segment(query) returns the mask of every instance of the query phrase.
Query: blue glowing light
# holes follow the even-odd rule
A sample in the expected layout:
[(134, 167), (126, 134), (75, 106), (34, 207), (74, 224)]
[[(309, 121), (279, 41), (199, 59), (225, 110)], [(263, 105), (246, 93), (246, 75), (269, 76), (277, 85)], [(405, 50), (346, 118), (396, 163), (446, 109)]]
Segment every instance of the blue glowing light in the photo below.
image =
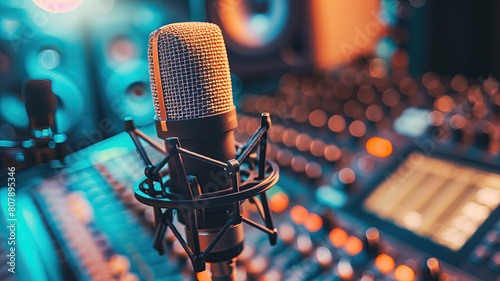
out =
[(422, 136), (427, 130), (430, 126), (428, 119), (427, 120), (430, 110), (409, 107), (397, 118), (394, 121), (393, 126), (395, 131), (400, 134), (416, 138)]
[(13, 12), (9, 10), (4, 12), (0, 12), (0, 38), (8, 40), (16, 40), (20, 38), (22, 34), (22, 25), (20, 20), (21, 16), (19, 13)]
[(386, 37), (381, 40), (378, 43), (376, 47), (376, 53), (378, 57), (386, 61), (390, 61), (397, 47), (396, 43), (394, 42), (392, 38), (388, 37)]
[(328, 206), (332, 208), (339, 208), (343, 207), (346, 203), (347, 201), (347, 197), (345, 193), (339, 190), (333, 188), (332, 186), (328, 185), (323, 185), (316, 190), (316, 194), (315, 195), (318, 202), (324, 205)]
[(20, 128), (27, 127), (29, 121), (28, 116), (26, 112), (24, 103), (20, 98), (12, 94), (8, 93), (0, 96), (0, 114), (7, 122), (11, 124), (15, 127)]
[(250, 19), (250, 28), (258, 33), (262, 33), (266, 32), (269, 28), (269, 23), (270, 25), (269, 19), (266, 15), (262, 14), (254, 14)]
[(42, 51), (41, 51), (38, 57), (38, 60), (41, 66), (47, 69), (52, 69), (58, 66), (59, 66), (61, 58), (59, 53), (56, 51), (52, 49), (47, 49)]
[(107, 99), (112, 106), (111, 108), (115, 114), (122, 117), (129, 116), (133, 117), (136, 125), (141, 126), (152, 123), (154, 112), (154, 107), (152, 101), (151, 92), (149, 86), (148, 62), (145, 60), (135, 60), (124, 63), (112, 73), (108, 81), (106, 91)]
[(15, 157), (15, 160), (18, 162), (24, 162), (25, 158), (24, 154), (20, 153), (17, 153)]
[(64, 134), (55, 134), (54, 137), (54, 141), (57, 143), (62, 143), (66, 141), (67, 140), (67, 136)]

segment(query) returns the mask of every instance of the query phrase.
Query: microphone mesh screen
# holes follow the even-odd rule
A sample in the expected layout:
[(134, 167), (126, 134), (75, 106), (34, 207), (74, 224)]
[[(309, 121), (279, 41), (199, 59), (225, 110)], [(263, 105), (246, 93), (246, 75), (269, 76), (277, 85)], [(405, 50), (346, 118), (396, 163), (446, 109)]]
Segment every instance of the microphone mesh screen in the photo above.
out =
[(217, 25), (209, 23), (188, 22), (171, 24), (158, 29), (151, 33), (149, 43), (149, 65), (151, 85), (151, 89), (157, 117), (161, 120), (160, 111), (160, 103), (158, 99), (158, 92), (156, 86), (156, 80), (153, 58), (153, 38), (157, 35), (159, 70), (165, 105), (167, 120), (179, 120), (200, 118), (222, 113), (234, 108), (231, 86), (230, 73), (227, 55), (221, 31)]

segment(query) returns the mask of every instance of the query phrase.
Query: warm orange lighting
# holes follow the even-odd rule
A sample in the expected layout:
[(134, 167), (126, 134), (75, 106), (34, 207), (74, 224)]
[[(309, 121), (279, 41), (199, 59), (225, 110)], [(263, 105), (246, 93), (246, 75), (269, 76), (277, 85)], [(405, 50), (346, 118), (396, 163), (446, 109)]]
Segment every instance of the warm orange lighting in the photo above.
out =
[(356, 120), (352, 122), (349, 127), (349, 132), (352, 136), (357, 137), (362, 137), (366, 132), (366, 128), (365, 124), (361, 121), (360, 120)]
[(349, 236), (346, 241), (344, 247), (345, 251), (350, 255), (352, 256), (356, 255), (361, 252), (363, 248), (363, 244), (361, 240), (358, 238), (353, 236)]
[(278, 192), (271, 197), (269, 201), (269, 206), (272, 211), (278, 213), (283, 211), (287, 208), (289, 204), (289, 200), (288, 196), (284, 193), (282, 192)]
[(341, 132), (345, 129), (346, 123), (344, 118), (340, 115), (333, 115), (328, 121), (328, 126), (330, 130), (337, 133)]
[(397, 48), (394, 53), (392, 59), (392, 66), (394, 70), (407, 71), (409, 63), (409, 56), (406, 50), (402, 48)]
[(343, 108), (346, 115), (353, 118), (358, 118), (363, 113), (363, 109), (361, 105), (358, 101), (352, 100), (350, 100), (346, 102)]
[(380, 272), (386, 274), (390, 272), (394, 269), (395, 265), (395, 262), (393, 258), (385, 254), (380, 254), (375, 260), (375, 265)]
[(327, 0), (317, 0), (315, 1), (310, 1), (312, 16), (313, 34), (315, 62), (318, 67), (324, 69), (330, 69), (340, 64), (348, 62), (359, 56), (373, 51), (378, 38), (383, 33), (385, 29), (379, 21), (380, 1), (352, 0), (339, 0), (335, 1)]
[(317, 127), (323, 127), (327, 122), (327, 118), (326, 114), (323, 110), (319, 109), (315, 109), (317, 110), (312, 111), (309, 116), (309, 121), (312, 126)]
[(342, 280), (352, 280), (353, 277), (354, 271), (351, 264), (349, 260), (345, 259), (340, 259), (337, 265), (337, 273)]
[(348, 236), (346, 232), (343, 230), (339, 228), (335, 228), (330, 232), (329, 237), (331, 244), (338, 248), (342, 247), (345, 243), (347, 239)]
[(375, 122), (376, 122), (380, 121), (383, 117), (383, 112), (382, 108), (379, 105), (373, 104), (369, 106), (366, 111), (365, 114), (368, 120)]
[(33, 0), (33, 1), (37, 6), (46, 11), (54, 13), (64, 13), (72, 10), (79, 6), (82, 2), (84, 0)]
[(452, 80), (451, 81), (451, 85), (452, 89), (458, 92), (461, 92), (467, 90), (468, 86), (468, 82), (466, 77), (460, 74), (455, 76), (454, 76)]
[(290, 211), (290, 216), (293, 222), (297, 224), (302, 224), (306, 221), (309, 216), (309, 213), (307, 209), (302, 206), (298, 205), (295, 205)]
[(250, 260), (250, 261), (247, 265), (247, 272), (250, 274), (257, 275), (261, 275), (266, 269), (269, 263), (269, 259), (265, 256), (263, 255), (259, 255)]
[(452, 98), (448, 96), (442, 96), (435, 100), (434, 104), (434, 108), (442, 112), (449, 112), (453, 109), (454, 105), (454, 103)]
[(229, 0), (220, 0), (217, 4), (222, 26), (230, 38), (235, 41), (242, 45), (249, 47), (255, 47), (260, 46), (263, 42), (261, 37), (258, 32), (253, 31), (250, 24), (246, 24), (249, 22), (248, 17), (246, 10), (246, 6), (242, 2)]
[(314, 140), (311, 144), (309, 149), (311, 153), (312, 154), (317, 157), (319, 157), (323, 156), (324, 150), (326, 145), (325, 144), (323, 141), (318, 139), (319, 140)]
[(401, 265), (397, 267), (394, 273), (396, 280), (401, 281), (413, 281), (415, 277), (415, 274), (413, 270), (409, 267), (405, 265)]
[(435, 111), (437, 110), (430, 112), (428, 116), (428, 121), (429, 121), (431, 125), (435, 126), (439, 126), (444, 122), (444, 118), (443, 114), (439, 111)]
[(108, 262), (108, 266), (113, 274), (114, 275), (120, 275), (125, 274), (129, 272), (130, 266), (130, 261), (127, 257), (119, 255), (113, 255)]
[(355, 173), (354, 172), (351, 168), (344, 168), (340, 170), (338, 175), (340, 182), (342, 182), (344, 184), (350, 184), (354, 182), (356, 177)]
[(385, 76), (387, 74), (388, 70), (388, 66), (386, 62), (384, 60), (376, 58), (371, 61), (369, 65), (369, 72), (371, 76), (377, 78), (381, 78)]
[(278, 269), (272, 269), (268, 271), (265, 274), (258, 278), (258, 281), (270, 281), (283, 280), (283, 273)]
[(341, 151), (338, 147), (333, 144), (331, 144), (326, 146), (323, 153), (326, 160), (331, 161), (336, 161), (340, 159), (341, 155)]
[(312, 138), (307, 134), (302, 133), (298, 135), (296, 139), (296, 146), (299, 150), (304, 151), (308, 151), (312, 142)]
[(393, 149), (392, 145), (390, 141), (386, 139), (378, 137), (373, 137), (367, 141), (366, 146), (367, 151), (372, 155), (379, 157), (386, 157), (390, 155), (392, 153)]
[(400, 83), (399, 82), (399, 87), (402, 93), (408, 96), (411, 96), (416, 93), (418, 89), (418, 85), (416, 81), (413, 79), (409, 77), (402, 79)]
[(315, 232), (319, 230), (320, 230), (323, 225), (323, 220), (319, 215), (312, 213), (310, 213), (307, 219), (304, 224), (307, 230), (311, 232)]
[(312, 179), (314, 179), (319, 178), (322, 174), (322, 168), (320, 164), (316, 162), (309, 162), (306, 166), (305, 170), (306, 176)]
[(308, 121), (309, 117), (310, 111), (305, 105), (296, 105), (298, 106), (294, 106), (291, 112), (291, 115), (294, 120), (299, 123), (303, 123), (307, 121)]
[(210, 273), (206, 270), (201, 272), (196, 273), (197, 280), (202, 281), (212, 281), (212, 279), (210, 275), (209, 275)]
[(455, 129), (462, 129), (466, 125), (466, 121), (464, 117), (463, 116), (459, 114), (454, 114), (450, 119), (450, 126)]

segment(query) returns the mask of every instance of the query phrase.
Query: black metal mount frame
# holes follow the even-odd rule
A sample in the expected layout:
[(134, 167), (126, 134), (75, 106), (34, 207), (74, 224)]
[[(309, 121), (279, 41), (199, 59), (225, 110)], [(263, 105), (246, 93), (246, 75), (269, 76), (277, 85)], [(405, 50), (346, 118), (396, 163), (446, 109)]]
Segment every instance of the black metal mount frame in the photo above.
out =
[[(246, 144), (236, 147), (236, 159), (229, 160), (225, 163), (182, 148), (178, 138), (166, 138), (165, 143), (165, 149), (136, 128), (131, 117), (125, 118), (125, 130), (130, 136), (145, 167), (145, 177), (141, 178), (134, 186), (135, 197), (139, 202), (153, 207), (154, 211), (155, 232), (153, 246), (162, 256), (165, 252), (163, 245), (163, 238), (168, 227), (180, 243), (191, 261), (196, 272), (205, 271), (205, 261), (208, 255), (229, 228), (243, 222), (262, 231), (267, 234), (271, 245), (275, 245), (277, 241), (277, 230), (274, 225), (267, 198), (266, 191), (278, 182), (279, 170), (277, 163), (266, 160), (268, 133), (271, 124), (270, 113), (262, 113), (260, 126), (251, 137)], [(195, 176), (187, 175), (182, 160), (183, 155), (224, 169), (226, 178), (232, 180), (232, 188), (206, 193), (202, 193)], [(227, 212), (227, 221), (205, 250), (201, 250), (198, 230), (197, 213), (202, 209), (220, 206), (234, 204), (233, 212)], [(189, 246), (173, 223), (173, 209), (181, 209), (186, 211), (189, 223), (187, 226), (193, 237), (192, 247)], [(266, 225), (262, 225), (243, 216), (240, 211), (240, 203), (247, 199), (256, 205), (259, 214)], [(172, 193), (168, 187), (168, 173), (176, 173), (181, 180), (182, 189), (186, 192), (182, 194)], [(153, 165), (146, 152), (140, 138), (161, 153), (165, 155), (157, 164)], [(175, 171), (168, 171), (164, 168), (168, 161), (174, 161), (176, 167)], [(259, 154), (255, 153), (258, 145)]]

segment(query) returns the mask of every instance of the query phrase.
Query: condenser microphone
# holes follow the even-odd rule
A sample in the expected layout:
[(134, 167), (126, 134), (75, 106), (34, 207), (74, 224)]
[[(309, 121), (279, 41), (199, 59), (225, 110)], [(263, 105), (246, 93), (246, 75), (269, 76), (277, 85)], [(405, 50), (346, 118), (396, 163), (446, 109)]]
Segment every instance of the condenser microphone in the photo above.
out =
[[(221, 31), (217, 25), (209, 23), (188, 22), (167, 25), (151, 33), (149, 41), (149, 64), (152, 93), (156, 115), (155, 122), (158, 136), (163, 139), (177, 136), (183, 148), (225, 163), (227, 161), (235, 158), (235, 147), (233, 130), (237, 127), (237, 117), (232, 95), (229, 64)], [(231, 188), (231, 180), (226, 180), (224, 169), (185, 156), (183, 160), (186, 173), (196, 177), (202, 193), (223, 191)], [(233, 204), (205, 209), (197, 215), (200, 238), (200, 246), (205, 249), (216, 236), (227, 221), (227, 212), (232, 212)], [(212, 268), (219, 267), (218, 263), (230, 262), (243, 250), (243, 225), (239, 224), (230, 228), (207, 257), (207, 261), (212, 263)], [(170, 173), (171, 191), (182, 194), (186, 192), (175, 173)], [(189, 224), (188, 215), (180, 215), (179, 220), (184, 224)], [(175, 162), (169, 161), (169, 170), (176, 170)], [(187, 229), (188, 244), (192, 245), (191, 234)]]
[(57, 101), (56, 96), (52, 90), (52, 84), (50, 80), (27, 80), (24, 85), (23, 90), (23, 95), (26, 105), (26, 111), (28, 115), (31, 132), (36, 139), (40, 139), (42, 137), (52, 137), (56, 130), (55, 116)]
[(57, 105), (57, 98), (52, 89), (52, 84), (50, 80), (39, 79), (39, 80), (28, 79), (23, 85), (22, 92), (26, 107), (26, 112), (29, 118), (29, 129), (31, 136), (29, 139), (17, 142), (13, 141), (0, 141), (0, 161), (6, 166), (14, 166), (19, 169), (27, 168), (38, 164), (51, 162), (53, 160), (62, 160), (66, 153), (64, 148), (67, 138), (65, 134), (61, 133), (57, 133), (57, 129), (55, 116)]
[[(189, 22), (167, 25), (151, 33), (149, 41), (149, 65), (152, 93), (156, 115), (154, 119), (158, 137), (165, 139), (165, 149), (135, 127), (132, 117), (125, 118), (125, 129), (130, 136), (145, 167), (145, 176), (134, 184), (135, 198), (142, 203), (153, 207), (155, 224), (154, 248), (161, 254), (165, 253), (162, 243), (166, 228), (170, 229), (185, 251), (196, 272), (204, 271), (206, 261), (211, 263), (212, 280), (235, 280), (234, 269), (236, 258), (243, 249), (244, 240), (243, 223), (268, 234), (271, 246), (277, 243), (277, 230), (274, 226), (267, 198), (266, 191), (279, 181), (279, 169), (276, 163), (266, 159), (268, 132), (272, 124), (269, 113), (262, 113), (260, 126), (245, 144), (235, 147), (233, 130), (237, 127), (237, 117), (232, 95), (228, 60), (222, 34), (218, 26), (210, 23)], [(241, 203), (247, 199), (255, 205), (265, 226), (241, 214)], [(165, 156), (156, 163), (152, 164), (140, 138)], [(186, 226), (185, 240), (174, 222), (175, 217)]]

